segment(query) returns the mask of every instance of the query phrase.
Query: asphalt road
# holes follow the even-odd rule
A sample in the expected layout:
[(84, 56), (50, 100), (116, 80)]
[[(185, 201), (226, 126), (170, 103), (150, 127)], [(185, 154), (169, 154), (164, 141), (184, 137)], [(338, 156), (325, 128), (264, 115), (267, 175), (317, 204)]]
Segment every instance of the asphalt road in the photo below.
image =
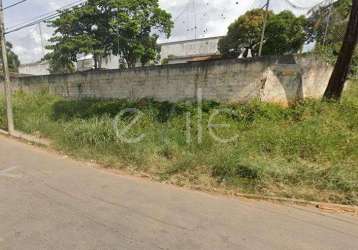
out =
[(220, 250), (229, 249), (338, 249), (349, 250), (358, 249), (358, 219), (348, 215), (340, 215), (324, 214), (317, 210), (313, 209), (223, 197), (185, 190), (170, 186), (118, 175), (92, 167), (88, 164), (80, 163), (46, 151), (0, 136), (0, 249), (22, 249), (26, 250), (57, 249), (119, 249), (123, 250), (142, 249), (181, 249), (185, 250), (214, 249)]

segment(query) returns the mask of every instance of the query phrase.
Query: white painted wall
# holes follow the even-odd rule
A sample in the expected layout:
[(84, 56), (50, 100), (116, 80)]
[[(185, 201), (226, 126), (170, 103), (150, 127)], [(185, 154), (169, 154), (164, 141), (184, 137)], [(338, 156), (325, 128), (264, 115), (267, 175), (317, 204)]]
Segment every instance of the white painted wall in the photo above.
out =
[(188, 57), (206, 55), (210, 55), (219, 54), (218, 47), (218, 43), (221, 37), (213, 37), (211, 38), (207, 38), (195, 40), (183, 41), (178, 42), (166, 43), (161, 44), (161, 60), (170, 57), (168, 56), (183, 57)]
[[(194, 40), (180, 41), (176, 42), (164, 43), (160, 44), (161, 48), (161, 60), (173, 56), (177, 59), (171, 60), (171, 64), (184, 63), (188, 61), (188, 58), (199, 56), (202, 56), (219, 54), (218, 47), (218, 43), (221, 37), (212, 37), (210, 38), (206, 38)], [(19, 73), (23, 74), (36, 75), (49, 75), (48, 67), (48, 63), (41, 63), (36, 63), (21, 65), (19, 69)], [(78, 60), (77, 65), (78, 71), (85, 71), (93, 68), (93, 61), (90, 56), (86, 56)], [(119, 60), (118, 56), (112, 56), (102, 62), (102, 68), (107, 69), (119, 69)], [(140, 67), (140, 64), (137, 65)]]
[(39, 62), (35, 63), (20, 65), (19, 68), (19, 72), (20, 74), (31, 75), (48, 75), (50, 74), (49, 69), (49, 64), (46, 62)]

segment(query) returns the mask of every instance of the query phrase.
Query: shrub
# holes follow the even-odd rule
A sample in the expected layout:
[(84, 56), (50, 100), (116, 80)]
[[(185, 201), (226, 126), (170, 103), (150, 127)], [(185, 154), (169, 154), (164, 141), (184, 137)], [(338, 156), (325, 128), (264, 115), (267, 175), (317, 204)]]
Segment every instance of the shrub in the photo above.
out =
[[(147, 173), (162, 180), (173, 181), (184, 179), (196, 185), (214, 185), (241, 192), (258, 192), (264, 194), (275, 194), (290, 197), (358, 204), (358, 88), (354, 82), (347, 91), (341, 103), (330, 103), (311, 100), (307, 100), (289, 108), (284, 108), (276, 105), (253, 102), (243, 105), (226, 105), (213, 102), (203, 102), (203, 114), (199, 114), (195, 103), (179, 103), (157, 102), (153, 100), (143, 100), (136, 102), (130, 102), (123, 100), (95, 100), (91, 99), (70, 101), (44, 93), (34, 94), (16, 93), (14, 100), (15, 124), (17, 128), (28, 133), (39, 133), (52, 139), (56, 148), (77, 157), (95, 160), (112, 167), (124, 167)], [(142, 112), (143, 116), (126, 135), (132, 138), (145, 133), (142, 142), (133, 144), (126, 143), (118, 139), (113, 121), (117, 114), (125, 108), (137, 108)], [(215, 109), (229, 109), (234, 112), (218, 114), (213, 123), (230, 125), (225, 128), (208, 128), (208, 122)], [(236, 136), (234, 141), (220, 143), (209, 134), (213, 132), (224, 138)], [(127, 125), (133, 118), (133, 114), (128, 114), (120, 119), (117, 125), (120, 128)], [(0, 124), (4, 128), (4, 108), (1, 101), (0, 108)], [(202, 141), (198, 141), (199, 117), (202, 117)], [(190, 113), (190, 123), (186, 120)], [(190, 129), (190, 137), (188, 133), (188, 125)]]

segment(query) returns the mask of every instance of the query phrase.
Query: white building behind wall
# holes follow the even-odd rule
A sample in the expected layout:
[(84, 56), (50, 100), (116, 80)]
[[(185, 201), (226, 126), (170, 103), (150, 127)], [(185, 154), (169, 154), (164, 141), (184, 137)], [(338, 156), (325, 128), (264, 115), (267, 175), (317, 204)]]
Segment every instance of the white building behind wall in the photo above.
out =
[(49, 64), (46, 62), (34, 62), (36, 63), (23, 64), (19, 66), (19, 73), (25, 75), (48, 75), (49, 73)]
[(212, 56), (219, 55), (218, 46), (219, 40), (223, 37), (209, 37), (211, 38), (206, 38), (194, 40), (180, 41), (176, 42), (162, 43), (161, 46), (161, 60), (168, 60), (169, 65), (170, 64), (185, 63), (194, 60), (195, 58)]
[[(218, 46), (218, 42), (223, 37), (212, 37), (208, 38), (204, 38), (195, 40), (189, 40), (173, 42), (163, 43), (159, 44), (161, 48), (160, 56), (161, 60), (158, 64), (164, 63), (171, 64), (186, 63), (195, 60), (199, 60), (202, 58), (208, 58), (219, 55)], [(19, 69), (19, 73), (23, 74), (36, 75), (44, 75), (49, 74), (48, 65), (45, 61), (40, 63), (36, 63), (21, 65)], [(79, 59), (76, 66), (78, 71), (84, 71), (92, 69), (94, 64), (92, 59), (87, 56)], [(119, 58), (116, 56), (111, 56), (102, 62), (102, 68), (107, 69), (119, 69)]]

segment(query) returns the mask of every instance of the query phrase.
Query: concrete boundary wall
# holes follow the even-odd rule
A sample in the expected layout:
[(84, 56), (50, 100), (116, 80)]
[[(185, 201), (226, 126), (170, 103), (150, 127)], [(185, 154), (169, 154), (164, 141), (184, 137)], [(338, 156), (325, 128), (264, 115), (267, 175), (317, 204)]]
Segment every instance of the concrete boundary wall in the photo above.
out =
[(174, 65), (157, 66), (122, 70), (109, 70), (85, 72), (63, 75), (29, 76), (13, 79), (14, 89), (32, 92), (45, 90), (53, 94), (73, 99), (82, 98), (97, 98), (110, 99), (115, 98), (136, 100), (144, 98), (152, 98), (157, 100), (174, 102), (184, 100), (194, 100), (200, 89), (203, 99), (224, 102), (245, 102), (255, 99), (283, 104), (287, 104), (303, 98), (320, 98), (326, 88), (332, 69), (328, 64), (324, 63), (313, 57), (306, 57), (285, 56), (281, 57), (269, 57), (241, 60), (237, 59), (221, 60)]

